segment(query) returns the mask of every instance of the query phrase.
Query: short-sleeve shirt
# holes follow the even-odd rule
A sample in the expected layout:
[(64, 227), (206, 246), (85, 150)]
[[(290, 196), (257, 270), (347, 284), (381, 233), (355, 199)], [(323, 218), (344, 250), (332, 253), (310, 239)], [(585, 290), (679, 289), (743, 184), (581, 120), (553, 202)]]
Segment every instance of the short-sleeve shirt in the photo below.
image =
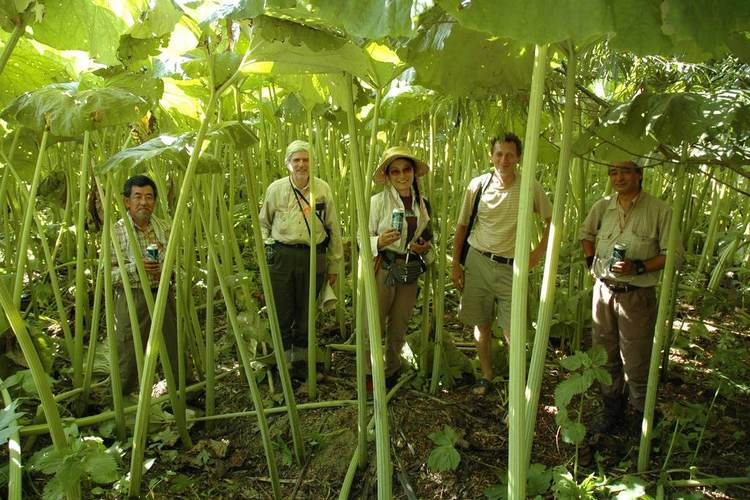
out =
[[(659, 255), (666, 255), (667, 251), (671, 214), (670, 206), (648, 193), (642, 191), (628, 212), (626, 217), (618, 202), (617, 194), (608, 196), (595, 202), (579, 230), (579, 239), (595, 242), (595, 259), (592, 265), (592, 273), (594, 277), (608, 281), (616, 281), (643, 287), (656, 286), (659, 276), (659, 271), (648, 272), (641, 275), (623, 275), (610, 272), (610, 266), (613, 262), (612, 255), (613, 247), (618, 243), (625, 246), (625, 260), (647, 260)], [(680, 244), (677, 250), (678, 262), (681, 261), (683, 251)]]
[[(499, 175), (494, 172), (473, 178), (469, 185), (464, 196), (458, 224), (467, 225), (472, 211), (475, 197), (482, 185), (486, 184), (491, 175), (491, 179), (482, 193), (474, 223), (468, 241), (470, 245), (478, 250), (506, 257), (513, 257), (515, 253), (516, 235), (520, 199), (521, 179), (521, 174), (517, 172), (513, 183), (508, 186), (501, 186)], [(539, 182), (534, 179), (533, 188), (533, 211), (546, 220), (552, 217), (552, 205)]]

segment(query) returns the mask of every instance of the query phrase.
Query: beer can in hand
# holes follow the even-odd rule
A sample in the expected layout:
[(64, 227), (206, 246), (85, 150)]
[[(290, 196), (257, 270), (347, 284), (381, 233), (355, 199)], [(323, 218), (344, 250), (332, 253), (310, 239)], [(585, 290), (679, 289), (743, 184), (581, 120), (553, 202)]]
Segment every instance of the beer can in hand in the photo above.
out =
[(159, 260), (159, 250), (157, 245), (152, 243), (147, 246), (146, 249), (147, 256), (152, 260), (157, 261)]
[(612, 253), (612, 259), (614, 262), (621, 261), (625, 261), (626, 249), (626, 244), (618, 243), (614, 245)]
[(392, 212), (391, 225), (396, 231), (401, 232), (403, 228), (403, 224), (405, 216), (405, 212), (404, 209), (394, 208)]

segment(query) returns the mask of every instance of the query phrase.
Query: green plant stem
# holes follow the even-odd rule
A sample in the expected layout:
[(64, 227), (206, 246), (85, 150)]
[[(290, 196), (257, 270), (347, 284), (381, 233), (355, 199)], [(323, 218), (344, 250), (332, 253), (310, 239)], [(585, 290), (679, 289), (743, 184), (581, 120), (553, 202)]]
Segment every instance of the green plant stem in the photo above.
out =
[[(13, 303), (4, 286), (0, 285), (0, 304), (20, 346), (31, 373), (45, 416), (55, 450), (64, 455), (68, 453), (69, 449), (62, 423), (48, 380), (48, 376), (44, 369), (31, 337), (17, 307)], [(76, 499), (80, 497), (79, 483), (65, 490), (69, 499)]]
[(1, 75), (10, 57), (18, 42), (24, 34), (27, 25), (25, 13), (19, 13), (20, 22), (16, 24), (0, 55), (0, 75)]
[(15, 281), (12, 295), (14, 304), (16, 308), (20, 308), (21, 302), (21, 295), (23, 284), (24, 269), (28, 258), (27, 254), (29, 243), (31, 224), (36, 207), (34, 202), (36, 199), (38, 187), (40, 182), (41, 172), (46, 154), (47, 143), (49, 136), (49, 132), (46, 128), (42, 134), (36, 163), (28, 198), (29, 202), (26, 207), (17, 255)]
[(101, 305), (103, 286), (102, 266), (97, 267), (96, 285), (95, 286), (93, 308), (91, 312), (89, 338), (89, 342), (82, 384), (82, 394), (79, 405), (79, 408), (82, 412), (88, 401), (93, 373), (93, 367), (95, 359), (99, 329)]
[[(8, 500), (21, 500), (22, 496), (22, 461), (20, 431), (17, 429), (9, 436), (8, 443)], [(12, 399), (9, 393), (5, 387), (2, 378), (0, 378), (0, 393), (3, 399), (3, 403), (6, 408), (12, 403)], [(14, 420), (9, 423), (9, 426), (16, 425), (18, 421)]]
[[(281, 498), (281, 494), (278, 474), (270, 432), (264, 410), (262, 398), (255, 379), (255, 375), (251, 367), (251, 360), (248, 354), (246, 344), (237, 319), (237, 314), (226, 279), (219, 267), (219, 262), (212, 238), (207, 239), (210, 262), (213, 266), (225, 300), (227, 314), (234, 334), (238, 352), (243, 366), (250, 391), (252, 400), (257, 412), (257, 418), (267, 462), (274, 498)], [(199, 198), (196, 198), (198, 212), (199, 212), (204, 230), (209, 231), (209, 224), (206, 222)], [(213, 218), (213, 213), (209, 215)]]
[(567, 188), (569, 184), (569, 169), (572, 147), (573, 117), (575, 109), (575, 78), (577, 61), (574, 47), (570, 42), (568, 53), (568, 62), (566, 76), (566, 89), (561, 148), (558, 166), (551, 226), (547, 246), (536, 332), (526, 388), (525, 428), (526, 462), (530, 462), (539, 397), (544, 373), (544, 366), (553, 314), (559, 254), (564, 228), (564, 214), (567, 196)]
[(282, 391), (288, 410), (289, 425), (292, 436), (296, 459), (300, 464), (304, 463), (305, 451), (294, 394), (284, 352), (284, 348), (280, 330), (268, 265), (265, 259), (265, 253), (264, 244), (260, 229), (258, 196), (256, 192), (256, 183), (252, 176), (252, 163), (246, 148), (240, 148), (242, 162), (246, 167), (246, 184), (253, 237), (252, 237), (254, 249), (261, 277), (261, 282), (266, 303), (267, 312), (275, 358), (281, 384)]
[(73, 365), (73, 383), (75, 387), (80, 387), (83, 382), (83, 344), (85, 335), (84, 326), (84, 311), (85, 297), (88, 291), (85, 278), (85, 263), (86, 251), (85, 236), (86, 199), (88, 180), (89, 148), (90, 140), (90, 130), (84, 132), (80, 170), (78, 201), (78, 208), (76, 224), (76, 260), (75, 283), (75, 324), (74, 347), (72, 359)]
[(509, 414), (509, 435), (508, 498), (512, 500), (525, 498), (526, 482), (527, 447), (532, 445), (525, 440), (525, 415), (526, 358), (525, 354), (529, 258), (529, 251), (531, 239), (533, 201), (532, 196), (537, 159), (541, 111), (547, 62), (547, 45), (536, 45), (525, 139), (526, 150), (523, 156), (523, 161), (518, 214), (518, 225), (514, 258), (511, 313), (510, 353)]
[(685, 196), (685, 168), (678, 165), (675, 169), (675, 192), (672, 211), (667, 254), (662, 280), (657, 317), (651, 353), (649, 374), (640, 443), (637, 469), (640, 473), (647, 469), (650, 455), (651, 438), (659, 372), (659, 362), (667, 328), (672, 328), (671, 324), (667, 325), (666, 320), (670, 307), (673, 281), (675, 277), (676, 263), (676, 250), (681, 243), (679, 220), (681, 220)]
[(713, 398), (706, 414), (706, 417), (701, 428), (694, 452), (688, 465), (691, 466), (695, 463), (698, 453), (701, 447), (702, 442), (709, 419), (710, 415), (720, 391), (721, 387), (721, 382), (716, 390)]
[(316, 321), (317, 317), (317, 260), (317, 225), (315, 219), (316, 195), (314, 187), (314, 182), (317, 164), (319, 160), (314, 153), (313, 139), (312, 111), (309, 107), (307, 111), (308, 139), (311, 146), (309, 165), (309, 204), (310, 208), (309, 225), (309, 275), (308, 298), (308, 316), (307, 320), (308, 336), (307, 363), (307, 375), (308, 395), (310, 399), (317, 399), (316, 363), (317, 343)]
[(735, 484), (745, 484), (750, 483), (750, 477), (739, 476), (739, 477), (708, 478), (698, 480), (694, 479), (682, 480), (669, 480), (666, 484), (672, 487), (691, 487), (714, 486), (723, 486)]
[[(380, 319), (378, 314), (376, 285), (374, 271), (372, 250), (369, 244), (362, 244), (360, 250), (362, 261), (361, 271), (364, 281), (368, 331), (373, 383), (374, 405), (374, 415), (376, 434), (376, 452), (378, 487), (378, 498), (383, 500), (391, 497), (392, 489), (392, 474), (390, 456), (390, 445), (382, 343)], [(367, 243), (369, 239), (365, 192), (365, 183), (359, 156), (358, 136), (354, 113), (353, 82), (351, 74), (347, 74), (345, 84), (347, 96), (346, 109), (350, 143), (351, 168), (354, 179), (354, 190), (359, 241)]]
[[(297, 404), (296, 407), (299, 410), (307, 410), (351, 406), (356, 404), (357, 400), (333, 400), (331, 401), (325, 401)], [(187, 419), (191, 422), (208, 421), (245, 417), (252, 417), (257, 415), (257, 410), (249, 410), (251, 411), (236, 412), (200, 417), (194, 417)], [(267, 415), (281, 414), (289, 410), (286, 406), (281, 406), (264, 409), (263, 413)]]

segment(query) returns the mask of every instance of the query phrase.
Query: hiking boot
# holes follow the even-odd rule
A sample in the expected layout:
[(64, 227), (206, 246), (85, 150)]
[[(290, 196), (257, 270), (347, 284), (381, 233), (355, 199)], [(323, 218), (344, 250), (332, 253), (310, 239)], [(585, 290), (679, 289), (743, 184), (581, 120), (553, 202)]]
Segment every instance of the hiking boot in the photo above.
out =
[(618, 397), (613, 398), (607, 397), (603, 397), (603, 406), (594, 418), (591, 427), (591, 432), (602, 434), (610, 432), (618, 427), (622, 423), (624, 406), (624, 402), (622, 398)]

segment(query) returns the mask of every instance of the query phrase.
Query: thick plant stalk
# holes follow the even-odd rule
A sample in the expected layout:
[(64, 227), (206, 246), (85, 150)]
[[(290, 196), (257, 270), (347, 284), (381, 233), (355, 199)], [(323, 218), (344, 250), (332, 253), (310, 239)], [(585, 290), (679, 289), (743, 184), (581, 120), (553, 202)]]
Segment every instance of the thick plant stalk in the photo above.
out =
[[(383, 500), (391, 498), (392, 488), (392, 474), (390, 456), (390, 448), (383, 354), (381, 339), (380, 319), (378, 314), (377, 295), (372, 252), (370, 245), (362, 243), (360, 251), (362, 262), (362, 276), (364, 280), (367, 320), (370, 345), (374, 400), (374, 415), (376, 434), (376, 452), (378, 487), (378, 498)], [(351, 170), (354, 177), (354, 190), (359, 240), (366, 243), (369, 239), (364, 180), (359, 155), (358, 137), (354, 111), (354, 103), (352, 87), (353, 83), (351, 74), (346, 74), (345, 85), (347, 96), (346, 108), (351, 150)], [(359, 381), (357, 386), (363, 385)]]
[[(447, 257), (448, 227), (448, 191), (449, 171), (447, 163), (442, 173), (442, 191), (440, 211), (443, 215), (440, 219), (440, 239), (438, 248), (436, 252), (437, 264), (437, 278), (435, 288), (435, 301), (434, 306), (436, 322), (433, 355), (432, 373), (430, 385), (430, 393), (436, 393), (440, 379), (443, 347), (445, 292)], [(462, 123), (459, 135), (459, 142), (466, 136), (461, 132), (465, 130)], [(452, 158), (451, 142), (447, 149), (447, 158)]]
[(525, 432), (526, 454), (526, 463), (530, 462), (539, 396), (544, 372), (544, 365), (553, 313), (560, 245), (563, 234), (564, 215), (569, 181), (569, 170), (572, 146), (573, 117), (575, 109), (575, 94), (576, 54), (572, 43), (569, 44), (561, 149), (559, 159), (551, 226), (548, 241), (536, 331), (528, 380), (526, 384)]
[(83, 148), (80, 167), (79, 189), (78, 196), (78, 208), (76, 224), (76, 261), (75, 284), (75, 322), (74, 347), (72, 359), (73, 363), (73, 386), (81, 387), (83, 380), (83, 357), (84, 325), (84, 307), (87, 290), (85, 276), (86, 255), (85, 234), (86, 201), (88, 180), (90, 130), (85, 130), (83, 140)]
[(19, 21), (14, 28), (0, 55), (0, 76), (18, 42), (24, 34), (27, 25), (26, 20), (26, 15), (23, 13), (19, 13)]
[(311, 146), (309, 153), (309, 197), (310, 211), (308, 219), (308, 225), (310, 234), (309, 246), (309, 275), (308, 298), (308, 323), (307, 375), (308, 397), (313, 400), (317, 397), (316, 365), (317, 359), (317, 334), (316, 330), (317, 308), (316, 292), (317, 270), (317, 254), (316, 201), (316, 195), (313, 181), (315, 177), (317, 159), (312, 146), (313, 140), (312, 111), (307, 109), (308, 135)]
[[(237, 318), (237, 312), (224, 274), (219, 267), (218, 259), (212, 237), (207, 239), (210, 262), (213, 267), (220, 285), (225, 300), (226, 310), (233, 332), (250, 391), (252, 400), (257, 412), (257, 418), (269, 471), (273, 493), (273, 497), (277, 499), (281, 498), (280, 484), (270, 432), (264, 410), (263, 401), (255, 379), (255, 374), (251, 367), (251, 361)], [(204, 230), (208, 231), (209, 226), (206, 222), (199, 198), (196, 198), (199, 212)], [(215, 218), (212, 213), (210, 218)]]
[[(22, 496), (22, 462), (20, 432), (16, 430), (9, 436), (8, 443), (8, 500), (21, 500)], [(4, 381), (0, 377), (0, 394), (2, 395), (4, 407), (8, 407), (12, 403), (12, 399), (8, 391), (3, 385)], [(15, 420), (10, 425), (18, 424)]]
[[(215, 269), (219, 266), (214, 266), (211, 260), (206, 267), (207, 277), (206, 309), (205, 318), (205, 350), (206, 354), (205, 373), (206, 377), (205, 406), (205, 411), (207, 416), (213, 415), (215, 410), (215, 375), (214, 324), (214, 304), (216, 273)], [(209, 206), (209, 214), (215, 214), (215, 189), (217, 180), (215, 174), (211, 179)], [(215, 217), (211, 216), (209, 221), (207, 241), (211, 239), (215, 233)]]
[(526, 485), (526, 448), (532, 444), (525, 441), (525, 378), (526, 358), (525, 351), (529, 256), (529, 251), (532, 229), (533, 193), (538, 148), (541, 110), (547, 61), (547, 45), (536, 45), (525, 139), (526, 151), (523, 157), (523, 162), (515, 253), (514, 258), (511, 315), (509, 417), (510, 428), (508, 482), (508, 499), (525, 499)]
[(100, 318), (100, 312), (103, 286), (102, 267), (98, 265), (97, 272), (93, 308), (91, 312), (89, 338), (89, 342), (82, 384), (82, 395), (80, 400), (81, 410), (84, 408), (88, 400), (93, 373), (93, 367), (95, 358)]
[(16, 265), (16, 272), (13, 293), (13, 303), (16, 308), (20, 308), (23, 283), (24, 270), (28, 258), (27, 254), (29, 243), (30, 232), (33, 215), (35, 211), (35, 202), (40, 179), (42, 166), (45, 158), (49, 132), (46, 128), (42, 134), (36, 163), (28, 198), (29, 202), (26, 208), (18, 249)]
[[(0, 304), (20, 346), (32, 375), (39, 399), (44, 410), (47, 423), (55, 450), (64, 455), (69, 451), (67, 440), (59, 413), (48, 380), (48, 376), (44, 369), (31, 337), (17, 307), (13, 304), (12, 300), (4, 286), (0, 285)], [(77, 484), (65, 491), (69, 499), (76, 499), (80, 497), (79, 485)]]
[[(102, 247), (101, 265), (103, 269), (105, 290), (104, 288), (107, 339), (110, 352), (110, 376), (116, 427), (119, 441), (124, 442), (126, 435), (122, 396), (122, 385), (119, 372), (119, 352), (114, 325), (114, 315), (113, 286), (112, 280), (110, 243), (111, 233), (108, 229), (111, 225), (112, 211), (112, 190), (109, 185), (104, 197), (100, 197), (103, 201), (103, 227), (101, 249)], [(106, 176), (110, 179), (111, 175)]]
[(240, 152), (242, 160), (246, 167), (246, 186), (248, 194), (248, 203), (251, 221), (253, 245), (258, 263), (263, 291), (266, 303), (267, 312), (275, 358), (281, 383), (282, 392), (287, 405), (290, 430), (292, 435), (295, 456), (299, 464), (304, 463), (305, 451), (295, 399), (287, 364), (284, 354), (284, 350), (273, 293), (268, 265), (265, 259), (265, 252), (263, 240), (260, 229), (258, 196), (256, 192), (256, 184), (251, 172), (251, 162), (246, 148), (241, 148)]
[[(141, 388), (150, 385), (156, 368), (156, 358), (162, 343), (161, 333), (170, 280), (177, 252), (177, 246), (187, 210), (187, 201), (191, 194), (192, 183), (209, 124), (221, 94), (232, 85), (239, 73), (235, 73), (217, 91), (213, 85), (213, 56), (209, 56), (208, 63), (210, 71), (209, 84), (212, 92), (204, 111), (204, 117), (195, 139), (195, 144), (185, 172), (173, 220), (173, 226), (166, 249), (156, 302), (152, 316), (151, 329), (147, 346)], [(150, 392), (141, 390), (133, 439), (132, 457), (130, 470), (131, 478), (129, 496), (138, 496), (143, 474), (143, 459), (148, 428)], [(247, 51), (243, 56), (240, 68), (247, 57)]]
[(650, 359), (650, 365), (643, 419), (641, 427), (642, 431), (640, 442), (637, 468), (639, 472), (644, 472), (648, 467), (650, 452), (654, 413), (659, 375), (659, 362), (667, 328), (672, 328), (671, 324), (667, 325), (666, 320), (670, 310), (671, 297), (676, 268), (676, 250), (681, 243), (680, 226), (685, 197), (685, 166), (676, 166), (675, 171), (675, 192), (672, 211), (667, 253), (665, 266), (663, 270), (657, 317)]

